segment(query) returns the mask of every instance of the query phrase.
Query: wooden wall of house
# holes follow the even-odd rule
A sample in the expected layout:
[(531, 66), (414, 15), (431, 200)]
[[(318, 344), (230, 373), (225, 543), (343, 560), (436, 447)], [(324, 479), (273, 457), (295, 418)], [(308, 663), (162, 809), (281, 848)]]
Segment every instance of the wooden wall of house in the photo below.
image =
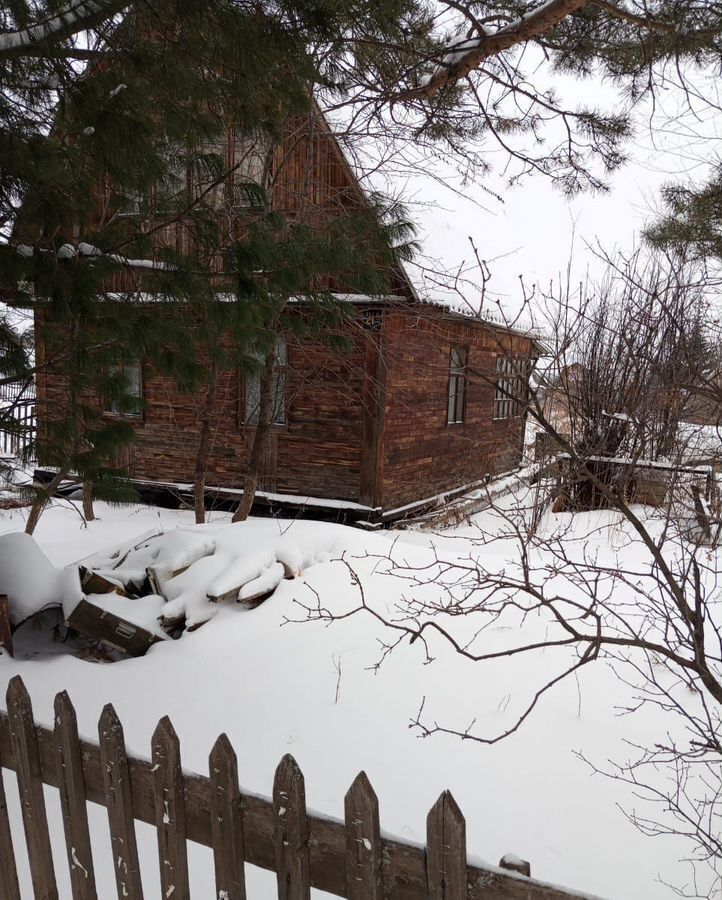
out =
[[(272, 206), (281, 210), (291, 219), (295, 218), (309, 224), (324, 224), (328, 219), (365, 209), (367, 199), (332, 132), (319, 110), (315, 110), (307, 116), (296, 118), (288, 123), (281, 142), (274, 153), (272, 179)], [(398, 267), (385, 271), (390, 294), (411, 298), (412, 292), (405, 276)], [(338, 292), (349, 290), (342, 282), (332, 279), (322, 286)]]
[[(500, 354), (529, 358), (531, 343), (529, 339), (446, 315), (431, 306), (415, 311), (398, 311), (390, 314), (384, 324), (383, 341), (386, 376), (383, 446), (379, 469), (382, 505), (387, 509), (407, 504), (513, 468), (521, 459), (524, 424), (523, 416), (501, 420), (494, 420), (496, 358)], [(464, 424), (447, 425), (450, 353), (452, 347), (467, 348), (469, 373)]]
[[(358, 502), (361, 496), (362, 441), (366, 424), (364, 413), (368, 337), (360, 322), (349, 320), (340, 329), (348, 340), (349, 350), (332, 351), (325, 344), (287, 337), (287, 424), (273, 427), (261, 488), (267, 491)], [(142, 368), (144, 415), (132, 421), (136, 430), (134, 443), (118, 460), (135, 479), (188, 485), (192, 482), (200, 418), (205, 398), (205, 387), (201, 384), (196, 392), (182, 393), (171, 376), (164, 375), (146, 359)], [(255, 429), (245, 423), (243, 379), (236, 370), (221, 372), (211, 415), (211, 452), (208, 464), (207, 485), (234, 488), (242, 487)], [(62, 418), (67, 408), (67, 378), (60, 367), (43, 370), (38, 380), (38, 412), (41, 429), (50, 416)], [(46, 333), (45, 312), (35, 313), (39, 347), (43, 347)]]
[[(347, 352), (333, 351), (321, 343), (288, 338), (287, 424), (273, 429), (261, 488), (272, 492), (343, 500), (388, 509), (418, 501), (512, 468), (521, 458), (524, 418), (493, 420), (496, 362), (498, 354), (529, 357), (530, 340), (446, 315), (432, 307), (394, 310), (362, 309), (341, 328), (351, 344)], [(181, 393), (172, 378), (162, 374), (147, 360), (143, 367), (144, 414), (136, 424), (136, 441), (121, 461), (138, 480), (191, 484), (204, 394), (202, 384), (196, 393)], [(212, 436), (207, 485), (229, 488), (241, 488), (255, 430), (244, 422), (244, 381), (235, 370), (221, 373), (211, 417)], [(447, 425), (450, 348), (467, 348), (469, 373), (464, 424)], [(38, 378), (39, 427), (50, 415), (62, 416), (67, 403), (67, 381), (61, 372), (50, 369)], [(40, 315), (36, 324), (42, 350), (44, 329)]]

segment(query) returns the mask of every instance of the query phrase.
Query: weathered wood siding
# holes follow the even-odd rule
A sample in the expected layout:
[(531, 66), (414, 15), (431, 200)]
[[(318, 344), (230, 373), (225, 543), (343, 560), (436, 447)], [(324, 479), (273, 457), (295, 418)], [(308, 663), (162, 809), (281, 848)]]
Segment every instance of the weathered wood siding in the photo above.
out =
[[(283, 214), (291, 221), (322, 227), (334, 218), (364, 209), (368, 202), (323, 116), (317, 110), (288, 122), (280, 140), (270, 153), (263, 180), (270, 208)], [(228, 283), (224, 260), (224, 249), (243, 236), (255, 215), (252, 210), (227, 209), (222, 201), (223, 187), (217, 186), (217, 218), (221, 234), (215, 254), (206, 260), (220, 290)], [(154, 256), (165, 247), (182, 254), (192, 253), (195, 248), (193, 237), (193, 216), (171, 215), (163, 223), (163, 216), (146, 215), (144, 229), (150, 233)], [(109, 276), (106, 290), (121, 292), (133, 292), (143, 288), (147, 281), (142, 270), (123, 270)], [(99, 188), (95, 227), (101, 226), (118, 211), (112, 205), (112, 186), (104, 185)], [(395, 267), (385, 271), (390, 293), (410, 297), (411, 291), (403, 273)], [(309, 287), (344, 292), (349, 289), (339, 277), (325, 276)], [(229, 169), (238, 164), (239, 151), (233, 129), (229, 128), (227, 135), (227, 160)], [(126, 216), (129, 230), (137, 228), (142, 215)], [(189, 196), (193, 193), (193, 177), (189, 169), (187, 176)]]
[[(409, 306), (361, 308), (341, 329), (352, 345), (349, 353), (332, 353), (323, 343), (288, 341), (287, 425), (272, 428), (260, 489), (274, 492), (360, 502), (372, 507), (392, 508), (454, 489), (516, 464), (521, 452), (523, 419), (492, 421), (496, 354), (510, 350), (515, 355), (529, 356), (529, 341), (483, 325), (444, 314), (441, 310), (412, 303), (410, 287), (400, 270), (387, 273), (391, 292), (410, 301)], [(273, 155), (270, 190), (273, 208), (310, 225), (363, 206), (365, 199), (335, 140), (320, 115), (292, 120)], [(205, 388), (201, 385), (197, 393), (180, 393), (174, 381), (145, 360), (143, 368), (144, 415), (137, 421), (135, 444), (117, 461), (136, 479), (176, 483), (191, 483)], [(206, 485), (233, 488), (242, 486), (255, 429), (244, 425), (243, 384), (236, 371), (221, 372), (211, 415), (211, 447)], [(446, 425), (450, 347), (467, 347), (470, 372), (465, 423), (461, 425)], [(40, 429), (53, 417), (62, 417), (67, 407), (68, 380), (61, 367), (42, 370), (38, 378), (38, 410)], [(155, 235), (156, 245), (190, 251), (188, 230), (182, 218), (165, 224)], [(133, 290), (143, 286), (139, 274), (123, 272), (109, 280), (108, 290)], [(44, 314), (40, 309), (36, 318), (39, 364), (46, 358)], [(244, 218), (226, 223), (229, 240), (243, 233)], [(325, 283), (313, 285), (343, 292), (348, 286), (325, 278)], [(107, 191), (99, 206), (98, 219), (110, 214)], [(218, 287), (225, 286), (218, 262)], [(229, 161), (233, 160), (233, 141), (229, 140)]]
[[(358, 349), (346, 353), (332, 353), (323, 345), (309, 343), (303, 344), (288, 342), (287, 400), (288, 424), (273, 427), (268, 457), (261, 488), (277, 492), (357, 501), (359, 496), (361, 418), (360, 404), (363, 386), (363, 357)], [(131, 469), (133, 477), (158, 481), (191, 482), (203, 394), (181, 394), (177, 389), (172, 378), (162, 375), (148, 365), (144, 367), (144, 397), (146, 408), (144, 420), (138, 424)], [(221, 373), (211, 416), (211, 451), (208, 463), (207, 485), (241, 488), (256, 429), (244, 423), (244, 382), (235, 371)]]
[[(481, 324), (445, 315), (439, 310), (419, 306), (405, 309), (361, 309), (340, 328), (351, 348), (346, 351), (331, 351), (325, 343), (288, 339), (287, 425), (273, 427), (261, 488), (267, 491), (359, 502), (388, 510), (451, 490), (513, 467), (521, 458), (524, 417), (493, 420), (497, 355), (530, 356), (530, 341)], [(146, 362), (143, 366), (144, 415), (136, 421), (136, 440), (121, 462), (136, 479), (191, 484), (205, 390), (202, 384), (196, 393), (180, 393), (173, 379)], [(208, 463), (207, 486), (241, 488), (255, 429), (245, 424), (243, 379), (236, 370), (221, 372), (211, 415), (211, 451)], [(464, 424), (447, 425), (450, 348), (467, 348), (469, 372)], [(37, 381), (41, 427), (47, 416), (62, 417), (67, 404), (67, 378), (60, 371), (47, 373)], [(37, 318), (38, 334), (44, 334), (41, 313)]]
[[(287, 338), (287, 424), (273, 427), (262, 489), (290, 494), (358, 501), (360, 496), (364, 394), (367, 338), (364, 329), (351, 319), (340, 329), (350, 345), (348, 350), (332, 351), (324, 344)], [(205, 387), (202, 383), (195, 392), (181, 393), (172, 377), (164, 374), (146, 360), (142, 368), (143, 415), (129, 419), (136, 428), (135, 442), (118, 462), (136, 479), (188, 484), (192, 482), (200, 419), (205, 399)], [(244, 422), (245, 383), (237, 370), (221, 371), (211, 414), (211, 451), (208, 463), (207, 486), (242, 487), (255, 429)], [(44, 371), (37, 384), (41, 423), (65, 417), (68, 401), (68, 378), (60, 367)], [(46, 310), (36, 310), (36, 326), (40, 335), (50, 334), (45, 323)], [(101, 408), (101, 399), (95, 396), (94, 401)]]
[[(379, 469), (382, 505), (386, 509), (414, 502), (512, 468), (521, 458), (524, 423), (524, 416), (503, 420), (493, 420), (497, 356), (508, 354), (528, 359), (531, 351), (529, 339), (512, 335), (503, 330), (443, 314), (439, 309), (424, 307), (415, 311), (396, 311), (389, 314), (384, 324), (383, 341), (386, 375), (383, 446)], [(467, 348), (469, 374), (464, 424), (447, 424), (450, 352), (452, 347)]]

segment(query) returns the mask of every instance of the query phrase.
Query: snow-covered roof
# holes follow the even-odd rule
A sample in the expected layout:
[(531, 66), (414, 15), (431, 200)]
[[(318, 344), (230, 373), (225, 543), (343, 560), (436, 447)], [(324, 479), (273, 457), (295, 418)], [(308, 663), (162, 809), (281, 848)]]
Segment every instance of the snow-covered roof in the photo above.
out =
[[(332, 293), (332, 296), (342, 302), (360, 306), (370, 305), (423, 308), (428, 307), (452, 316), (462, 318), (469, 322), (475, 322), (516, 335), (531, 338), (544, 353), (544, 337), (540, 330), (521, 323), (504, 321), (503, 316), (495, 311), (482, 309), (476, 312), (462, 304), (453, 305), (434, 298), (424, 298), (412, 299), (399, 295), (376, 295), (339, 293)], [(150, 304), (168, 302), (180, 302), (175, 298), (169, 298), (166, 294), (138, 291), (128, 293), (108, 292), (105, 296), (110, 300), (125, 301)], [(233, 302), (236, 296), (230, 293), (219, 292), (216, 296), (219, 302)], [(288, 301), (293, 304), (300, 304), (309, 299), (304, 295), (296, 295)]]

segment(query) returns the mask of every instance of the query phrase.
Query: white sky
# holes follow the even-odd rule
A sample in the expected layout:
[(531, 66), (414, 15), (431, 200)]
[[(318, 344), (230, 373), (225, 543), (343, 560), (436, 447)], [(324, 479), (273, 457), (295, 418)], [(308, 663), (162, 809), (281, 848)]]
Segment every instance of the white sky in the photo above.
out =
[[(586, 192), (569, 201), (542, 175), (528, 176), (522, 183), (509, 188), (497, 173), (481, 180), (481, 184), (461, 186), (450, 165), (444, 173), (463, 195), (423, 175), (409, 180), (401, 190), (424, 245), (424, 253), (450, 271), (474, 259), (468, 237), (472, 237), (481, 257), (490, 262), (492, 277), (487, 287), (487, 305), (500, 300), (512, 310), (521, 304), (520, 274), (528, 286), (538, 284), (546, 286), (564, 276), (571, 257), (572, 284), (581, 281), (588, 272), (592, 278), (600, 278), (603, 267), (590, 248), (597, 245), (606, 251), (631, 252), (642, 243), (641, 232), (659, 207), (660, 189), (665, 183), (687, 181), (703, 184), (711, 163), (720, 159), (722, 117), (710, 102), (719, 95), (715, 78), (711, 75), (695, 77), (698, 93), (695, 112), (679, 109), (681, 92), (671, 84), (657, 100), (658, 115), (650, 124), (650, 104), (638, 109), (636, 135), (623, 147), (630, 160), (609, 179), (609, 193)], [(597, 98), (600, 106), (612, 107), (621, 100), (614, 89), (592, 81), (573, 83), (568, 80), (563, 84), (565, 100)], [(467, 299), (472, 305), (478, 302), (479, 292), (469, 287)], [(503, 163), (502, 155), (489, 144), (490, 159)], [(485, 185), (504, 198), (501, 203), (484, 189)]]

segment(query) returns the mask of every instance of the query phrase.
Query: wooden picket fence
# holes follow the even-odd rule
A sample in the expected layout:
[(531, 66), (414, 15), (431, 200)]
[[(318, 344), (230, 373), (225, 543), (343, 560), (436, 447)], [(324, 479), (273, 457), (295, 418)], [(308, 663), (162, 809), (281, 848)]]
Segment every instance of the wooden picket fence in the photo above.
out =
[[(29, 867), (36, 900), (56, 900), (58, 894), (42, 784), (59, 788), (73, 900), (97, 900), (97, 895), (86, 805), (88, 800), (107, 807), (118, 897), (127, 900), (142, 900), (142, 891), (134, 819), (156, 826), (162, 898), (189, 900), (187, 840), (213, 848), (216, 900), (246, 900), (244, 862), (277, 872), (278, 900), (309, 900), (311, 886), (350, 900), (581, 900), (582, 895), (499, 868), (467, 864), (464, 818), (450, 792), (443, 793), (428, 815), (426, 849), (381, 836), (378, 800), (364, 772), (358, 775), (345, 797), (345, 823), (306, 812), (303, 774), (292, 757), (286, 754), (276, 770), (272, 800), (240, 793), (236, 755), (226, 735), (220, 735), (209, 756), (209, 777), (182, 772), (178, 738), (167, 716), (160, 721), (152, 737), (152, 761), (127, 758), (122, 726), (112, 706), (107, 704), (99, 720), (99, 746), (79, 739), (75, 711), (65, 691), (56, 697), (54, 730), (35, 725), (30, 698), (20, 677), (13, 677), (7, 690), (7, 713), (0, 713), (0, 764), (17, 775)], [(0, 899), (20, 900), (16, 863), (0, 769)]]
[(37, 429), (37, 412), (36, 401), (34, 397), (15, 400), (9, 408), (10, 412), (7, 415), (7, 424), (13, 426), (5, 430), (0, 420), (0, 455), (15, 457), (21, 457), (28, 449), (34, 439)]

